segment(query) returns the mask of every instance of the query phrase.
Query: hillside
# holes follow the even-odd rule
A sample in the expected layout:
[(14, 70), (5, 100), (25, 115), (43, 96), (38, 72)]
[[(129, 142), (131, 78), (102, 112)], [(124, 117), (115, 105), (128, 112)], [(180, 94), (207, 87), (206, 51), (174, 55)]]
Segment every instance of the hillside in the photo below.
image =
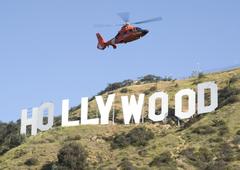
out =
[[(94, 125), (70, 127), (66, 128), (56, 127), (46, 132), (42, 132), (37, 135), (26, 138), (25, 142), (19, 146), (10, 150), (0, 157), (0, 169), (48, 169), (47, 166), (57, 161), (57, 155), (60, 148), (66, 143), (74, 141), (84, 146), (88, 154), (87, 161), (89, 165), (89, 169), (127, 169), (127, 167), (131, 169), (231, 169), (240, 169), (240, 72), (240, 68), (228, 71), (201, 75), (183, 80), (177, 80), (135, 83), (111, 91), (103, 92), (105, 96), (111, 93), (116, 93), (116, 100), (114, 104), (114, 109), (116, 116), (114, 125)], [(174, 95), (179, 89), (190, 88), (195, 89), (199, 82), (215, 81), (218, 85), (219, 89), (219, 108), (214, 112), (205, 114), (200, 116), (196, 116), (190, 120), (178, 123), (172, 114), (174, 110)], [(169, 94), (170, 100), (169, 119), (163, 123), (153, 123), (145, 117), (145, 124), (135, 125), (123, 125), (120, 103), (120, 95), (126, 95), (144, 93), (146, 94), (144, 109), (144, 113), (147, 114), (148, 97), (155, 91), (164, 91)], [(89, 109), (92, 117), (96, 117), (96, 102), (93, 98), (90, 103)], [(71, 116), (74, 120), (79, 117), (79, 107), (71, 108)], [(25, 163), (30, 159), (36, 160), (31, 164)], [(140, 132), (145, 133), (152, 137), (141, 136)], [(130, 141), (121, 145), (127, 139), (131, 140)]]

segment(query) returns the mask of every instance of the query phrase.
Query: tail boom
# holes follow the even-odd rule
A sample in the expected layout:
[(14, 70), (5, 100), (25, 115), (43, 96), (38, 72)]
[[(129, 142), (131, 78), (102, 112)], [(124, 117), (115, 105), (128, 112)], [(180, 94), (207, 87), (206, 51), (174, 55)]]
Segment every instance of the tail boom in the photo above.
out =
[(103, 38), (100, 34), (101, 33), (96, 33), (96, 34), (98, 41), (97, 48), (101, 50), (103, 50), (110, 45), (115, 49), (116, 47), (117, 49), (117, 47), (114, 42), (116, 40), (114, 39), (113, 39), (107, 42), (105, 42)]

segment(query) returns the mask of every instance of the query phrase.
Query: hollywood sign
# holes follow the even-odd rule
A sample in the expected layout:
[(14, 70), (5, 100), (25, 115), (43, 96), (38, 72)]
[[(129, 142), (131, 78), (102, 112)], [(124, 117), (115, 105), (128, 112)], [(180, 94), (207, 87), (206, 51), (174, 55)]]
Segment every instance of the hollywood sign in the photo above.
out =
[[(191, 89), (185, 89), (178, 91), (175, 95), (175, 116), (181, 120), (191, 118), (195, 114), (201, 114), (211, 112), (217, 108), (218, 104), (218, 90), (217, 85), (213, 82), (205, 82), (197, 85), (197, 93)], [(69, 100), (67, 99), (62, 101), (62, 120), (61, 125), (64, 127), (83, 125), (95, 125), (100, 124), (104, 125), (109, 124), (109, 119), (110, 113), (112, 109), (115, 98), (115, 94), (109, 94), (105, 102), (102, 96), (95, 96), (96, 101), (100, 117), (89, 119), (88, 116), (88, 97), (81, 98), (81, 120), (69, 121)], [(31, 125), (31, 135), (36, 135), (38, 129), (41, 131), (45, 131), (53, 127), (54, 111), (54, 104), (49, 102), (43, 104), (39, 107), (32, 108), (32, 114), (30, 119), (28, 116), (28, 110), (26, 109), (22, 110), (21, 115), (21, 127), (20, 134), (26, 134), (27, 125)], [(142, 112), (143, 110), (145, 94), (139, 94), (137, 100), (135, 95), (127, 96), (121, 96), (121, 100), (123, 117), (124, 124), (128, 124), (133, 123), (138, 124), (143, 116)], [(154, 122), (158, 122), (162, 121), (167, 118), (168, 114), (168, 102), (169, 104), (168, 94), (162, 91), (160, 92), (156, 92), (151, 95), (148, 100), (148, 118)], [(206, 106), (205, 103), (205, 93), (208, 89), (210, 93), (210, 104)], [(188, 107), (187, 111), (183, 111), (183, 97), (186, 96), (188, 100)], [(157, 99), (161, 101), (161, 112), (157, 114), (156, 111), (156, 103)], [(48, 120), (46, 124), (43, 123), (44, 113), (47, 113), (47, 118)], [(110, 123), (114, 124), (114, 112), (112, 113), (113, 121)]]

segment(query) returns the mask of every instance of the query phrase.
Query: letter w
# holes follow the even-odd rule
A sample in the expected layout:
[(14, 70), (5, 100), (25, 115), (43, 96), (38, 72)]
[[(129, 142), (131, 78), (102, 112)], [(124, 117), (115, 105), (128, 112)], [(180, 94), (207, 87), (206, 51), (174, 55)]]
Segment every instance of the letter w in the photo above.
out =
[(139, 97), (138, 101), (137, 103), (136, 99), (134, 95), (131, 95), (130, 99), (130, 103), (129, 104), (129, 100), (128, 96), (123, 96), (121, 97), (122, 103), (123, 112), (124, 122), (125, 124), (129, 124), (132, 117), (133, 116), (134, 121), (137, 125), (140, 121), (140, 117), (141, 119), (142, 112), (144, 101), (144, 94), (140, 94)]

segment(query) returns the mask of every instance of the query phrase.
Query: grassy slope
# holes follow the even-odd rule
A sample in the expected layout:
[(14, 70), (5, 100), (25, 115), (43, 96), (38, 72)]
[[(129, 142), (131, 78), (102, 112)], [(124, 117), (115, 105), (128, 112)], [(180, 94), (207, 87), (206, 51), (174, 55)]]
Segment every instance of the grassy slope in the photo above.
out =
[[(209, 139), (219, 138), (218, 134), (214, 133), (206, 135), (199, 135), (192, 133), (192, 129), (205, 125), (210, 126), (213, 120), (220, 119), (225, 121), (229, 130), (227, 134), (220, 136), (222, 141), (230, 142), (233, 138), (237, 130), (240, 130), (240, 120), (239, 116), (240, 112), (240, 101), (223, 107), (212, 113), (208, 113), (201, 119), (190, 126), (190, 127), (180, 131), (178, 127), (156, 123), (154, 124), (146, 123), (139, 125), (129, 125), (129, 126), (118, 124), (105, 126), (101, 125), (93, 126), (81, 126), (64, 128), (58, 127), (45, 132), (40, 133), (36, 136), (29, 137), (25, 143), (7, 152), (7, 153), (0, 157), (0, 169), (41, 169), (42, 166), (48, 162), (55, 161), (57, 158), (57, 153), (60, 147), (67, 141), (74, 140), (85, 146), (89, 154), (89, 162), (92, 167), (101, 167), (105, 169), (117, 166), (123, 158), (127, 157), (134, 165), (143, 169), (149, 168), (148, 163), (156, 156), (165, 151), (170, 151), (173, 157), (176, 161), (179, 169), (194, 169), (194, 166), (179, 153), (184, 149), (190, 147), (200, 148), (199, 147), (213, 148), (215, 143), (209, 142)], [(154, 131), (155, 135), (154, 139), (150, 141), (148, 145), (144, 148), (130, 146), (126, 148), (112, 150), (109, 142), (105, 141), (102, 137), (111, 136), (117, 133), (128, 131), (137, 126), (145, 126), (152, 129)], [(175, 94), (179, 89), (188, 88), (196, 89), (196, 85), (192, 82), (196, 81), (196, 78), (190, 78), (190, 79), (165, 82), (151, 83), (138, 85), (134, 85), (127, 87), (130, 92), (127, 94), (121, 94), (119, 89), (113, 92), (117, 94), (117, 100), (114, 105), (115, 109), (120, 111), (117, 118), (121, 120), (120, 99), (119, 95), (138, 94), (150, 89), (154, 85), (158, 90), (165, 91), (170, 95), (170, 107), (173, 107), (174, 103), (173, 99)], [(236, 69), (234, 70), (225, 72), (209, 74), (199, 80), (202, 82), (211, 81), (215, 81), (218, 85), (220, 89), (227, 86), (230, 78), (234, 75), (240, 75), (240, 69)], [(37, 158), (38, 162), (37, 165), (28, 167), (23, 163), (28, 159), (32, 157)], [(94, 113), (96, 109), (96, 104), (94, 100), (90, 104), (90, 112)], [(144, 156), (141, 156), (137, 153), (145, 148), (146, 152)], [(240, 87), (240, 81), (238, 80), (231, 86)], [(229, 165), (240, 165), (240, 161), (234, 161)], [(79, 110), (72, 111), (72, 115), (78, 116)], [(147, 111), (147, 96), (144, 110)]]

